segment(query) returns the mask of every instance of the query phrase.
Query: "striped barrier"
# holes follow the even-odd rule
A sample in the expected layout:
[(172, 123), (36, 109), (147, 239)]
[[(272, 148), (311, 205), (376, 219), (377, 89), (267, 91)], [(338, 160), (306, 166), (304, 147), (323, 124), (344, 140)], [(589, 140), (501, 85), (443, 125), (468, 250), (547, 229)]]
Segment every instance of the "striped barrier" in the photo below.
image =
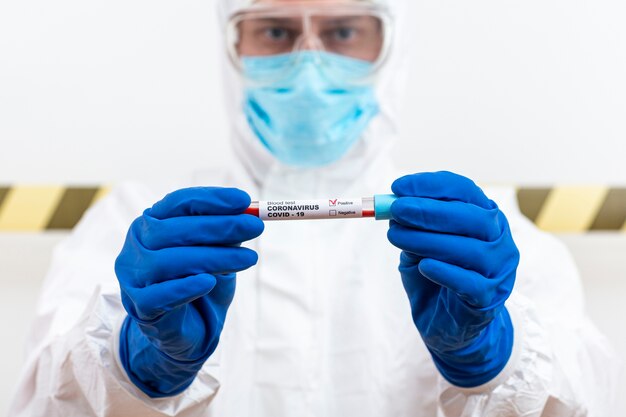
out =
[(109, 187), (73, 187), (51, 186), (16, 186), (12, 187), (0, 187), (0, 232), (36, 232), (46, 230), (65, 230), (72, 229), (78, 222), (87, 209), (97, 201), (108, 193)]
[[(612, 188), (600, 186), (581, 187), (529, 188), (519, 188), (517, 194), (521, 211), (541, 229), (552, 232), (618, 231), (626, 233), (626, 188)], [(67, 230), (72, 229), (91, 205), (108, 193), (109, 187), (20, 186), (6, 187), (0, 186), (0, 232), (35, 232), (47, 230)]]
[(519, 188), (517, 194), (521, 212), (537, 225), (540, 229), (551, 232), (619, 231), (626, 232), (626, 188), (615, 188), (592, 186), (580, 187), (568, 186), (570, 187), (542, 188)]

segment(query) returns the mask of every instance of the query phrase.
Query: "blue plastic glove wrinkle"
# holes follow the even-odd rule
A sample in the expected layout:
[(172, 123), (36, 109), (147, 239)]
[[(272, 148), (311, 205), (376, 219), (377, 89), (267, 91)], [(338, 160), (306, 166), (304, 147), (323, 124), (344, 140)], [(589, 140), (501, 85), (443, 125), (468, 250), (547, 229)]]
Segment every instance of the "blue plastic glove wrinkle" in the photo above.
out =
[(391, 207), (392, 219), (388, 235), (390, 242), (402, 250), (399, 271), (412, 308), (414, 322), (442, 375), (453, 384), (463, 387), (474, 387), (492, 380), (505, 366), (511, 354), (513, 343), (513, 325), (504, 304), (512, 291), (519, 259), (519, 253), (512, 238), (506, 218), (494, 202), (488, 199), (479, 187), (467, 178), (448, 172), (409, 175), (396, 180), (392, 186), (393, 193), (400, 197)]
[(148, 395), (155, 398), (175, 395), (183, 391), (189, 386), (204, 363), (216, 349), (229, 306), (234, 296), (236, 282), (235, 273), (253, 266), (257, 261), (256, 252), (240, 247), (241, 243), (259, 236), (263, 230), (263, 221), (253, 216), (242, 214), (251, 202), (246, 192), (235, 189), (199, 187), (175, 191), (146, 211), (131, 225), (123, 248), (116, 262), (115, 269), (121, 289), (122, 302), (128, 314), (120, 332), (120, 356), (122, 364), (131, 380)]

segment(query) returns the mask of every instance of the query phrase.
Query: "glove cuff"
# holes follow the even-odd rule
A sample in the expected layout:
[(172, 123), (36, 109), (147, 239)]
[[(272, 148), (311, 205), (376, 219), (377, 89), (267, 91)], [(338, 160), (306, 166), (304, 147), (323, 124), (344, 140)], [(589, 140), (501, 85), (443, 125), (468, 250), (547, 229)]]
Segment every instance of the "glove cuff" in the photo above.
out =
[(507, 309), (503, 308), (500, 313), (481, 333), (472, 344), (459, 350), (442, 352), (429, 348), (435, 364), (439, 371), (446, 380), (454, 385), (465, 388), (469, 388), (481, 385), (488, 382), (497, 376), (506, 365), (512, 353), (514, 337), (513, 325)]
[(127, 316), (120, 329), (119, 355), (120, 361), (130, 380), (147, 395), (153, 398), (171, 397), (183, 392), (193, 381), (205, 362), (212, 353), (214, 349), (201, 358), (191, 361), (180, 361), (169, 356), (157, 349), (141, 331), (138, 326), (131, 317)]

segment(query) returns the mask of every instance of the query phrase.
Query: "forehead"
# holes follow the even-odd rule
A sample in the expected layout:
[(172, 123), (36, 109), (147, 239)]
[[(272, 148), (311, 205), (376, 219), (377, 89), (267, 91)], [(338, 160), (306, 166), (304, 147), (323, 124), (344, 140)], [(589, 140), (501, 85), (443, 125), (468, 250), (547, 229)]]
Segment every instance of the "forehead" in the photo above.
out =
[(336, 15), (340, 16), (349, 15), (357, 15), (373, 13), (375, 3), (369, 0), (256, 0), (246, 8), (241, 9), (230, 16), (251, 16), (262, 17), (262, 15), (277, 16), (283, 16), (295, 14), (300, 15), (321, 14)]
[(290, 5), (302, 4), (307, 5), (318, 5), (322, 6), (326, 5), (330, 6), (335, 5), (347, 4), (356, 3), (362, 3), (367, 1), (361, 0), (257, 0), (252, 3), (256, 4), (260, 4), (281, 5), (281, 4)]

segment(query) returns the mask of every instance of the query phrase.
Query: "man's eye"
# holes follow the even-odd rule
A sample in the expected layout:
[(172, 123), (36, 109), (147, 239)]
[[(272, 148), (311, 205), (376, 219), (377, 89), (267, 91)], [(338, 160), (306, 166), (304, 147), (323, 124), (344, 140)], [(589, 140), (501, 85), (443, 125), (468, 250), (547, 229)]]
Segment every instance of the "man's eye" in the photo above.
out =
[(352, 40), (356, 35), (356, 31), (354, 28), (346, 27), (342, 27), (335, 29), (333, 32), (333, 37), (335, 40), (344, 41)]
[(280, 41), (287, 40), (289, 37), (289, 32), (287, 29), (276, 27), (271, 27), (273, 28), (269, 28), (265, 29), (265, 36), (270, 39), (274, 41)]

